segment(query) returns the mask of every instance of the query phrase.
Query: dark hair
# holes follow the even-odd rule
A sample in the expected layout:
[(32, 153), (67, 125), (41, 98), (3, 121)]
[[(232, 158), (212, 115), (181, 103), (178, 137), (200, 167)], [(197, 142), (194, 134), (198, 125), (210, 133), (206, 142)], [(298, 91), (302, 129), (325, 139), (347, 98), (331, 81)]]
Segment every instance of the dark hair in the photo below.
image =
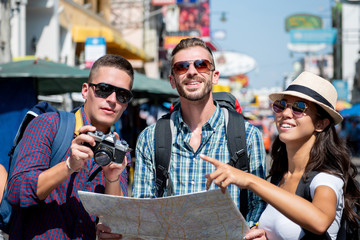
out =
[(104, 67), (113, 67), (124, 71), (130, 76), (131, 80), (131, 86), (130, 86), (132, 89), (134, 77), (134, 71), (132, 66), (129, 61), (119, 55), (107, 54), (103, 56), (96, 60), (92, 66), (89, 77), (88, 82), (92, 82), (93, 75), (97, 72), (99, 68)]
[(204, 41), (198, 38), (185, 38), (180, 41), (173, 50), (171, 54), (171, 63), (173, 63), (173, 58), (175, 54), (181, 50), (193, 47), (199, 46), (205, 49), (210, 53), (211, 61), (215, 68), (215, 65), (213, 57), (212, 50), (208, 47)]
[[(359, 201), (360, 197), (360, 191), (355, 178), (358, 172), (356, 166), (351, 161), (348, 149), (344, 141), (339, 138), (336, 131), (334, 122), (328, 113), (318, 105), (316, 105), (319, 119), (325, 119), (326, 118), (330, 120), (329, 126), (323, 131), (316, 134), (316, 138), (313, 146), (310, 152), (309, 160), (306, 167), (304, 177), (311, 171), (324, 172), (335, 175), (343, 179), (344, 183), (343, 190), (345, 203), (343, 213), (344, 217), (354, 226), (358, 227), (360, 218), (353, 209), (356, 207), (360, 207)], [(288, 160), (286, 146), (277, 136), (274, 141), (271, 152), (272, 164), (267, 178), (274, 177), (281, 177), (288, 171)]]

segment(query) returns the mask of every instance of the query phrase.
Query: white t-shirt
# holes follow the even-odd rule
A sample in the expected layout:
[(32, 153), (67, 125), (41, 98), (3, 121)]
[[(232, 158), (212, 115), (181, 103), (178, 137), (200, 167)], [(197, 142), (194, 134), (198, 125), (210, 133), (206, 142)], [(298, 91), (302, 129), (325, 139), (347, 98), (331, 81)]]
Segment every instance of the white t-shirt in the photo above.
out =
[[(289, 219), (269, 204), (268, 204), (266, 208), (262, 214), (259, 220), (259, 228), (264, 229), (266, 233), (267, 239), (271, 240), (286, 239), (292, 240), (297, 239), (301, 239), (305, 234), (301, 227)], [(335, 219), (327, 231), (332, 239), (336, 239), (337, 233), (339, 229), (343, 210), (344, 206), (344, 200), (342, 186), (343, 188), (344, 183), (342, 179), (336, 176), (326, 173), (320, 173), (315, 176), (310, 184), (310, 193), (312, 198), (313, 198), (315, 190), (318, 186), (324, 185), (329, 187), (333, 189), (336, 194), (337, 198), (336, 211), (336, 215)]]

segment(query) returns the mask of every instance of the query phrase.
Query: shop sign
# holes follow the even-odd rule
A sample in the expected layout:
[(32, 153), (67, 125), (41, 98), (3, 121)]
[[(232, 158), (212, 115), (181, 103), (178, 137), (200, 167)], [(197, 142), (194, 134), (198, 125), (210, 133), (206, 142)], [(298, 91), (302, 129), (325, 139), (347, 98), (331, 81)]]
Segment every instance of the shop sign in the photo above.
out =
[(105, 55), (106, 53), (106, 42), (104, 37), (87, 37), (85, 41), (85, 68), (91, 68), (94, 62), (99, 58)]
[(285, 29), (288, 33), (291, 29), (321, 29), (323, 26), (323, 22), (321, 18), (317, 16), (308, 14), (296, 14), (290, 16), (285, 19)]

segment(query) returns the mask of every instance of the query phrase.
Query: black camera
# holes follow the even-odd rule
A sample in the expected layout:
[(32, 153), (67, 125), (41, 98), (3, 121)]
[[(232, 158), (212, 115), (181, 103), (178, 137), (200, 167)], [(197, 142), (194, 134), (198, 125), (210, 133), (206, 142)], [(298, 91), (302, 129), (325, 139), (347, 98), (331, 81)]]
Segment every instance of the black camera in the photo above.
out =
[(96, 145), (93, 147), (89, 145), (94, 153), (94, 159), (97, 164), (101, 166), (107, 166), (110, 162), (114, 162), (120, 164), (123, 162), (126, 153), (132, 150), (124, 140), (118, 140), (113, 133), (105, 134), (100, 131), (86, 133), (91, 136), (95, 139)]

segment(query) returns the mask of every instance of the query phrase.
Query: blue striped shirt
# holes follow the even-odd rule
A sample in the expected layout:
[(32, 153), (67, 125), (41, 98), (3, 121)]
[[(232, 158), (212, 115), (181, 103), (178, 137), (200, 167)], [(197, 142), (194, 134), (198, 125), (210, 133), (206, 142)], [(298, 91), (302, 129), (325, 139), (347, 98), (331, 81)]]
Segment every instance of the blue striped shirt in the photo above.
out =
[[(225, 119), (220, 107), (218, 105), (216, 110), (209, 120), (202, 127), (202, 139), (199, 147), (195, 153), (189, 143), (191, 136), (191, 130), (183, 120), (180, 111), (173, 112), (175, 131), (173, 134), (173, 141), (170, 165), (169, 167), (170, 177), (173, 184), (173, 195), (180, 195), (202, 191), (206, 190), (206, 180), (205, 175), (214, 171), (215, 167), (211, 164), (201, 159), (198, 155), (203, 154), (212, 157), (224, 163), (228, 163), (231, 157), (227, 145)], [(148, 127), (139, 135), (136, 147), (136, 157), (135, 172), (133, 188), (133, 196), (140, 198), (152, 198), (157, 197), (157, 193), (155, 181), (155, 151), (154, 147), (155, 143), (154, 135), (155, 129), (155, 124)], [(245, 120), (247, 152), (249, 157), (249, 172), (265, 179), (266, 163), (266, 154), (260, 131)], [(246, 217), (249, 226), (253, 226), (258, 220), (265, 207), (265, 202), (252, 192), (248, 190), (248, 207), (249, 211)], [(230, 185), (228, 189), (235, 203), (239, 208), (239, 199), (240, 189), (235, 185)], [(219, 188), (212, 184), (210, 189)]]
[[(10, 239), (95, 239), (96, 216), (89, 215), (81, 204), (78, 194), (78, 190), (101, 193), (104, 193), (105, 187), (105, 180), (101, 168), (97, 165), (93, 159), (86, 162), (85, 164), (89, 171), (82, 169), (78, 172), (74, 173), (50, 193), (44, 201), (40, 201), (36, 195), (38, 175), (49, 168), (51, 148), (54, 139), (59, 127), (59, 115), (56, 113), (46, 113), (40, 115), (30, 122), (20, 143), (21, 148), (19, 152), (18, 159), (8, 185), (8, 194), (9, 200), (13, 206), (13, 221), (10, 226)], [(127, 193), (127, 186), (128, 172), (125, 168), (121, 176), (121, 186), (125, 196)], [(85, 114), (83, 108), (81, 108), (81, 112), (84, 125), (91, 125)], [(65, 161), (70, 155), (70, 148), (62, 160)], [(131, 156), (127, 155), (128, 164)]]

